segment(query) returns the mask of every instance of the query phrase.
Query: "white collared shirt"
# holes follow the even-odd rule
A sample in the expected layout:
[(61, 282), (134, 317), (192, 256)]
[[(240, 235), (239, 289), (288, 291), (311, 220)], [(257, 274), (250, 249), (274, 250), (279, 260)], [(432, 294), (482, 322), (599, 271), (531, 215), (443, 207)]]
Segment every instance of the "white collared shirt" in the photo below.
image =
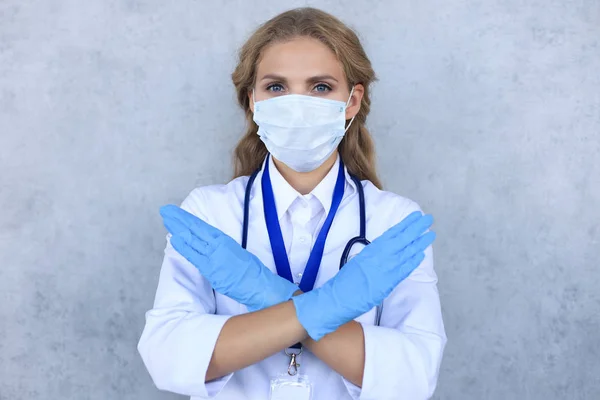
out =
[[(191, 396), (192, 400), (208, 398), (235, 400), (265, 400), (269, 398), (270, 379), (287, 370), (289, 359), (282, 351), (258, 363), (216, 380), (205, 383), (204, 379), (219, 333), (229, 317), (247, 312), (246, 307), (227, 297), (215, 292), (195, 267), (175, 251), (167, 241), (154, 307), (146, 315), (146, 325), (138, 346), (141, 356), (156, 386), (160, 389)], [(375, 326), (375, 308), (357, 319), (363, 327), (365, 340), (365, 364), (362, 389), (347, 381), (308, 351), (300, 356), (300, 373), (308, 376), (313, 386), (313, 400), (339, 399), (416, 400), (430, 398), (435, 388), (446, 338), (441, 313), (431, 246), (422, 264), (384, 300), (380, 326)], [(331, 206), (331, 199), (338, 172), (339, 160), (314, 190), (308, 195), (301, 195), (287, 183), (269, 158), (269, 168), (279, 220), (294, 280), (299, 283), (312, 246)], [(197, 188), (181, 203), (183, 208), (219, 229), (241, 243), (244, 193), (248, 177), (240, 177), (227, 184)], [(338, 272), (341, 254), (348, 241), (359, 234), (359, 201), (355, 185), (347, 171), (344, 195), (329, 232), (315, 286), (320, 287)], [(392, 193), (381, 191), (368, 181), (363, 181), (365, 196), (367, 238), (371, 241), (412, 212), (420, 209), (417, 203)], [(258, 257), (271, 271), (276, 272), (263, 211), (260, 171), (251, 190), (247, 249)], [(352, 252), (360, 252), (359, 245)]]

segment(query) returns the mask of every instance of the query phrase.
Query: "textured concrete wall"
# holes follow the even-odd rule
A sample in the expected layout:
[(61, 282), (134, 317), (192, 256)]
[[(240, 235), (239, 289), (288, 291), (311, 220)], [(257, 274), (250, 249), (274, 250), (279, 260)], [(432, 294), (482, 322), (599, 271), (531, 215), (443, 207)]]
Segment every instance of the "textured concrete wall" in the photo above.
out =
[(257, 24), (287, 8), (311, 3), (339, 16), (359, 31), (380, 78), (375, 88), (370, 125), (378, 147), (380, 171), (387, 188), (414, 199), (436, 216), (438, 237), (435, 255), (449, 340), (436, 399), (600, 399), (600, 275), (600, 2), (596, 0), (560, 0), (352, 1), (147, 1), (85, 0), (43, 1), (1, 0), (0, 11), (0, 399), (119, 399), (178, 399), (155, 390), (135, 349), (156, 286), (165, 235), (157, 210), (161, 204), (180, 201), (194, 186), (226, 181), (231, 174), (230, 153), (244, 125), (229, 80), (238, 47)]

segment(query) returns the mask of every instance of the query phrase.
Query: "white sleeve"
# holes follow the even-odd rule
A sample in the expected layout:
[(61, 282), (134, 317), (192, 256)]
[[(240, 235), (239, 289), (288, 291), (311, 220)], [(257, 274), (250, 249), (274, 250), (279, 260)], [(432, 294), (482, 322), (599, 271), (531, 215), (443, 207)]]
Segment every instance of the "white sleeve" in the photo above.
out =
[[(418, 268), (406, 279), (397, 286), (384, 302), (380, 326), (362, 324), (365, 341), (365, 363), (362, 389), (343, 379), (350, 394), (354, 399), (369, 400), (373, 399), (416, 400), (429, 399), (435, 391), (442, 357), (446, 341), (446, 337), (437, 287), (437, 277), (433, 267), (432, 246), (425, 250), (425, 258)], [(416, 203), (412, 202), (402, 214), (402, 219), (412, 212), (421, 210)]]
[[(217, 339), (224, 324), (230, 316), (224, 315), (215, 315), (216, 309), (215, 298), (210, 284), (199, 274), (198, 270), (175, 250), (167, 239), (166, 247), (153, 309), (146, 313), (146, 324), (138, 345), (138, 350), (148, 371), (158, 389), (185, 395), (206, 398), (214, 397), (221, 391), (233, 374), (205, 383), (205, 377)], [(197, 193), (193, 191), (184, 202), (181, 207), (204, 219), (194, 204)]]

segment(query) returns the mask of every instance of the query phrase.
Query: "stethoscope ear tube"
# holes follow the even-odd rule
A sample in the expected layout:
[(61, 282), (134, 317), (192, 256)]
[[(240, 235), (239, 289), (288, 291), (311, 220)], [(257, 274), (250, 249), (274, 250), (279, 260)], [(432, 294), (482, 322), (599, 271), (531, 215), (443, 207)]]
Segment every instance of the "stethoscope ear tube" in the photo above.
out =
[(242, 248), (246, 249), (247, 245), (248, 234), (249, 212), (250, 198), (251, 190), (254, 181), (256, 177), (260, 171), (260, 167), (250, 176), (246, 186), (245, 194), (244, 199), (243, 221), (242, 232), (242, 242), (241, 244)]
[(341, 256), (339, 268), (341, 269), (347, 262), (348, 260), (349, 254), (353, 246), (357, 244), (362, 244), (366, 246), (367, 245), (371, 243), (364, 237), (358, 236), (353, 238), (352, 238), (346, 245)]
[[(347, 263), (350, 251), (355, 244), (362, 244), (366, 246), (370, 244), (370, 242), (366, 237), (366, 210), (364, 192), (362, 184), (358, 178), (353, 175), (350, 175), (355, 184), (358, 191), (359, 199), (359, 211), (360, 225), (359, 236), (350, 239), (343, 251), (340, 261), (340, 269)], [(379, 327), (383, 308), (383, 304), (376, 306), (375, 326)]]
[(359, 236), (353, 238), (349, 240), (345, 247), (341, 257), (339, 267), (340, 269), (345, 265), (348, 260), (349, 254), (352, 248), (356, 244), (361, 244), (366, 245), (370, 244), (366, 237), (366, 211), (364, 194), (364, 190), (362, 184), (358, 178), (351, 174), (351, 178), (354, 182), (358, 191), (359, 199), (359, 211), (360, 225)]

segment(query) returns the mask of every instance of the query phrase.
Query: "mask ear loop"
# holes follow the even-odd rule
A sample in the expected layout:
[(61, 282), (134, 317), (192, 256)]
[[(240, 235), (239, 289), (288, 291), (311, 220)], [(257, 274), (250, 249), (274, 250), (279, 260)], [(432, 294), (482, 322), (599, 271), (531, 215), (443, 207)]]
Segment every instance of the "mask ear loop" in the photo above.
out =
[[(350, 95), (346, 103), (346, 107), (348, 106), (353, 94), (354, 88), (356, 86), (353, 86), (351, 90)], [(344, 133), (345, 134), (348, 130), (356, 116), (356, 114), (351, 120), (347, 126), (346, 127)]]

